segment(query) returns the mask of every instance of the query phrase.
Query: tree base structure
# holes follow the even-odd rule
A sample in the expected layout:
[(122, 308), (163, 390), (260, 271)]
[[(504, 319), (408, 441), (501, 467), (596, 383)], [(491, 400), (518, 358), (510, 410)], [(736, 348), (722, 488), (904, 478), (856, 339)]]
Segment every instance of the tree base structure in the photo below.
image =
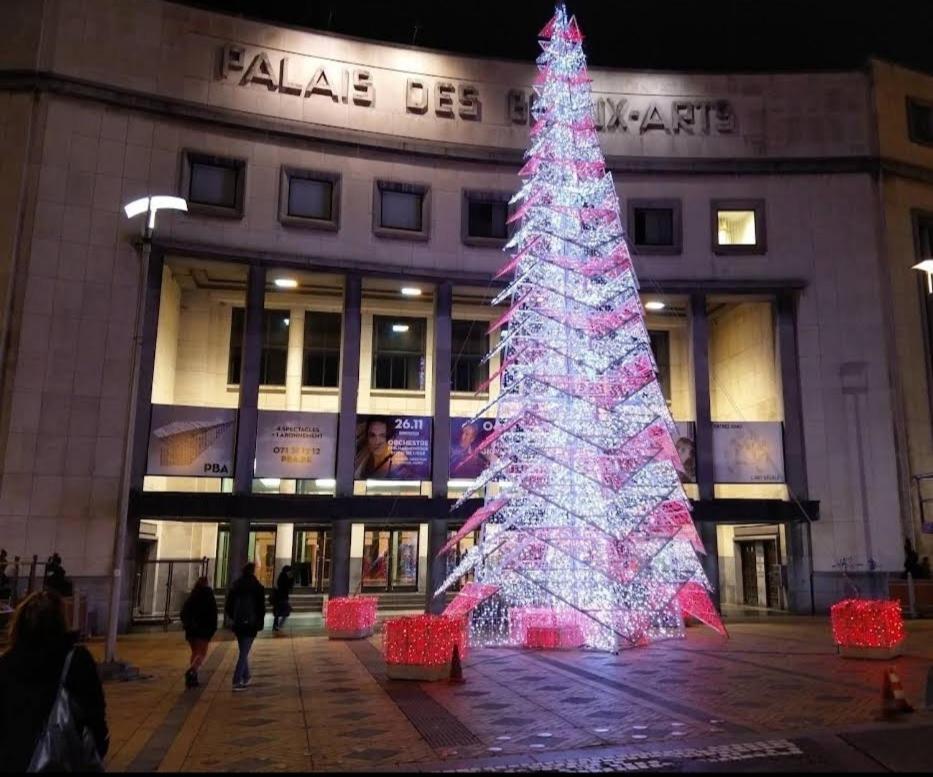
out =
[(838, 654), (844, 658), (863, 659), (886, 660), (892, 659), (900, 656), (902, 652), (900, 646), (882, 647), (874, 647), (854, 646), (838, 645)]

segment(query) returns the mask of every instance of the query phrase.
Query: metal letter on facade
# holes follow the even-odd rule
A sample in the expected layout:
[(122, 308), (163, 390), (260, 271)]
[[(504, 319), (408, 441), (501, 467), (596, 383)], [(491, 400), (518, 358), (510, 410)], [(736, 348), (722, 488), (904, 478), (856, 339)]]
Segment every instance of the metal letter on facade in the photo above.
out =
[(365, 106), (372, 106), (374, 102), (374, 86), (371, 72), (366, 69), (353, 69), (352, 75), (353, 102), (358, 105)]
[(304, 96), (308, 97), (314, 94), (329, 95), (334, 102), (338, 102), (339, 98), (337, 93), (331, 85), (331, 83), (324, 68), (320, 66), (308, 82), (305, 89)]
[(650, 130), (660, 129), (667, 133), (671, 132), (670, 131), (664, 118), (656, 102), (652, 101), (645, 110), (643, 118), (640, 127), (640, 131), (642, 134)]
[(479, 98), (479, 92), (477, 87), (468, 84), (460, 86), (459, 91), (459, 114), (461, 118), (468, 119), (480, 119), (481, 104)]
[(244, 66), (245, 54), (245, 48), (232, 44), (228, 44), (221, 47), (220, 68), (220, 75), (221, 79), (226, 78), (230, 71), (242, 71)]
[(614, 105), (611, 98), (605, 98), (605, 103), (609, 110), (608, 118), (606, 119), (605, 126), (605, 130), (612, 130), (619, 127), (625, 133), (628, 129), (623, 116), (623, 110), (628, 102), (626, 98), (619, 98)]
[(682, 131), (687, 134), (694, 134), (695, 118), (694, 104), (686, 101), (672, 101), (671, 117), (672, 131), (676, 134)]
[(288, 67), (289, 61), (288, 57), (283, 57), (280, 62), (279, 75), (279, 89), (280, 93), (296, 95), (301, 95), (303, 86), (299, 83), (291, 82), (288, 76)]
[(406, 109), (411, 112), (424, 114), (427, 110), (428, 104), (428, 95), (427, 90), (423, 81), (419, 79), (408, 79), (406, 86)]
[(436, 82), (435, 87), (435, 113), (441, 116), (454, 117), (454, 96), (456, 89), (453, 83), (447, 82)]
[(277, 87), (275, 75), (270, 61), (266, 53), (263, 51), (254, 56), (248, 68), (240, 82), (241, 85), (246, 85), (252, 83), (260, 84), (265, 86), (271, 91), (275, 91)]
[(736, 127), (736, 117), (731, 105), (727, 100), (719, 100), (714, 105), (714, 125), (717, 132), (723, 134), (728, 134), (734, 132)]

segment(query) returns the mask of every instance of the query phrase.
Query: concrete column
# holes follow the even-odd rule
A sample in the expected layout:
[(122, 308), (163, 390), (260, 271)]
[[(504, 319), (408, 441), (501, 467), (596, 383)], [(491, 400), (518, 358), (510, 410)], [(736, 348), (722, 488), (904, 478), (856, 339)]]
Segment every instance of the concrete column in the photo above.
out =
[[(359, 381), (361, 326), (361, 276), (349, 273), (345, 279), (344, 307), (342, 323), (342, 341), (340, 392), (340, 415), (338, 431), (336, 489), (336, 496), (353, 496), (357, 404)], [(347, 541), (345, 562), (349, 562), (349, 528), (347, 528)], [(335, 531), (334, 559), (335, 571), (338, 556)]]
[(330, 597), (348, 596), (349, 592), (350, 575), (351, 523), (349, 519), (336, 519), (332, 524), (331, 568)]
[[(714, 498), (713, 453), (708, 348), (709, 332), (705, 294), (695, 293), (690, 296), (691, 352), (693, 366), (694, 392), (696, 413), (695, 434), (695, 447), (697, 482), (700, 500), (710, 500)], [(715, 523), (698, 522), (697, 529), (707, 553), (702, 559), (704, 570), (715, 591), (713, 601), (719, 608), (720, 600), (718, 545)]]
[(279, 523), (276, 527), (275, 571), (276, 580), (279, 573), (284, 566), (292, 564), (293, 557), (294, 527), (294, 523)]
[[(776, 303), (776, 334), (783, 400), (785, 477), (790, 499), (794, 501), (808, 500), (808, 489), (803, 431), (803, 416), (796, 328), (796, 299), (791, 293), (780, 294)], [(793, 612), (804, 613), (811, 611), (811, 566), (812, 562), (805, 515), (801, 514), (801, 520), (786, 524), (788, 608)]]
[(434, 518), (429, 521), (426, 596), (425, 612), (438, 614), (442, 612), (445, 607), (445, 595), (442, 594), (435, 598), (434, 593), (443, 582), (446, 577), (446, 556), (437, 556), (447, 540), (448, 528), (448, 522), (447, 517), (442, 518)]
[[(236, 457), (234, 477), (234, 494), (245, 495), (251, 493), (254, 466), (262, 345), (262, 331), (266, 272), (264, 267), (252, 265), (249, 269), (245, 315), (239, 394)], [(228, 563), (228, 584), (232, 583), (239, 575), (243, 565), (248, 561), (249, 520), (245, 518), (231, 518), (230, 523), (230, 547)]]
[(448, 492), (450, 435), (451, 354), (452, 344), (452, 284), (446, 281), (437, 285), (435, 295), (433, 379), (434, 389), (433, 422), (432, 487), (432, 497), (446, 497)]
[(286, 376), (286, 409), (290, 411), (299, 411), (301, 407), (301, 398), (303, 359), (303, 346), (305, 311), (299, 308), (292, 308), (289, 313), (289, 331)]

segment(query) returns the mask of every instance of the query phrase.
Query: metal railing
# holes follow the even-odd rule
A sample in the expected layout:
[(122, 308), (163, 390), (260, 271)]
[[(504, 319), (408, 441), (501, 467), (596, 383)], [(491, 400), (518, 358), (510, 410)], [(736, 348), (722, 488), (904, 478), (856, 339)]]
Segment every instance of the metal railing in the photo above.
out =
[(211, 568), (212, 560), (207, 557), (196, 559), (164, 559), (145, 561), (138, 566), (134, 585), (132, 618), (134, 623), (161, 623), (166, 627), (179, 617), (181, 607), (198, 578), (204, 576), (211, 580)]

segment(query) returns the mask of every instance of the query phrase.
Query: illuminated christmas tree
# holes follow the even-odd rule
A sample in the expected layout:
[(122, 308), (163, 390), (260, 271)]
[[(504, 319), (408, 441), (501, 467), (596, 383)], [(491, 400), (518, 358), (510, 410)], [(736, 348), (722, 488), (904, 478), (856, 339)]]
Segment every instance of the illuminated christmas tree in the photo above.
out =
[(480, 539), (445, 581), (438, 594), (470, 570), (492, 597), (474, 611), (471, 625), (474, 644), (529, 644), (530, 627), (558, 625), (570, 641), (609, 651), (683, 634), (684, 615), (692, 615), (723, 632), (697, 553), (704, 552), (690, 515), (690, 505), (677, 473), (682, 467), (671, 436), (676, 431), (659, 385), (633, 266), (624, 238), (614, 184), (605, 167), (592, 116), (590, 83), (578, 25), (559, 4), (552, 20), (543, 28), (530, 143), (511, 219), (520, 223), (507, 247), (513, 256), (498, 274), (513, 278), (493, 304), (511, 300), (511, 307), (490, 328), (502, 334), (491, 355), (501, 353), (499, 396), (476, 416), (497, 408), (497, 427), (478, 449), (493, 462), (458, 504), (481, 492), (486, 499), (444, 550), (481, 525)]

